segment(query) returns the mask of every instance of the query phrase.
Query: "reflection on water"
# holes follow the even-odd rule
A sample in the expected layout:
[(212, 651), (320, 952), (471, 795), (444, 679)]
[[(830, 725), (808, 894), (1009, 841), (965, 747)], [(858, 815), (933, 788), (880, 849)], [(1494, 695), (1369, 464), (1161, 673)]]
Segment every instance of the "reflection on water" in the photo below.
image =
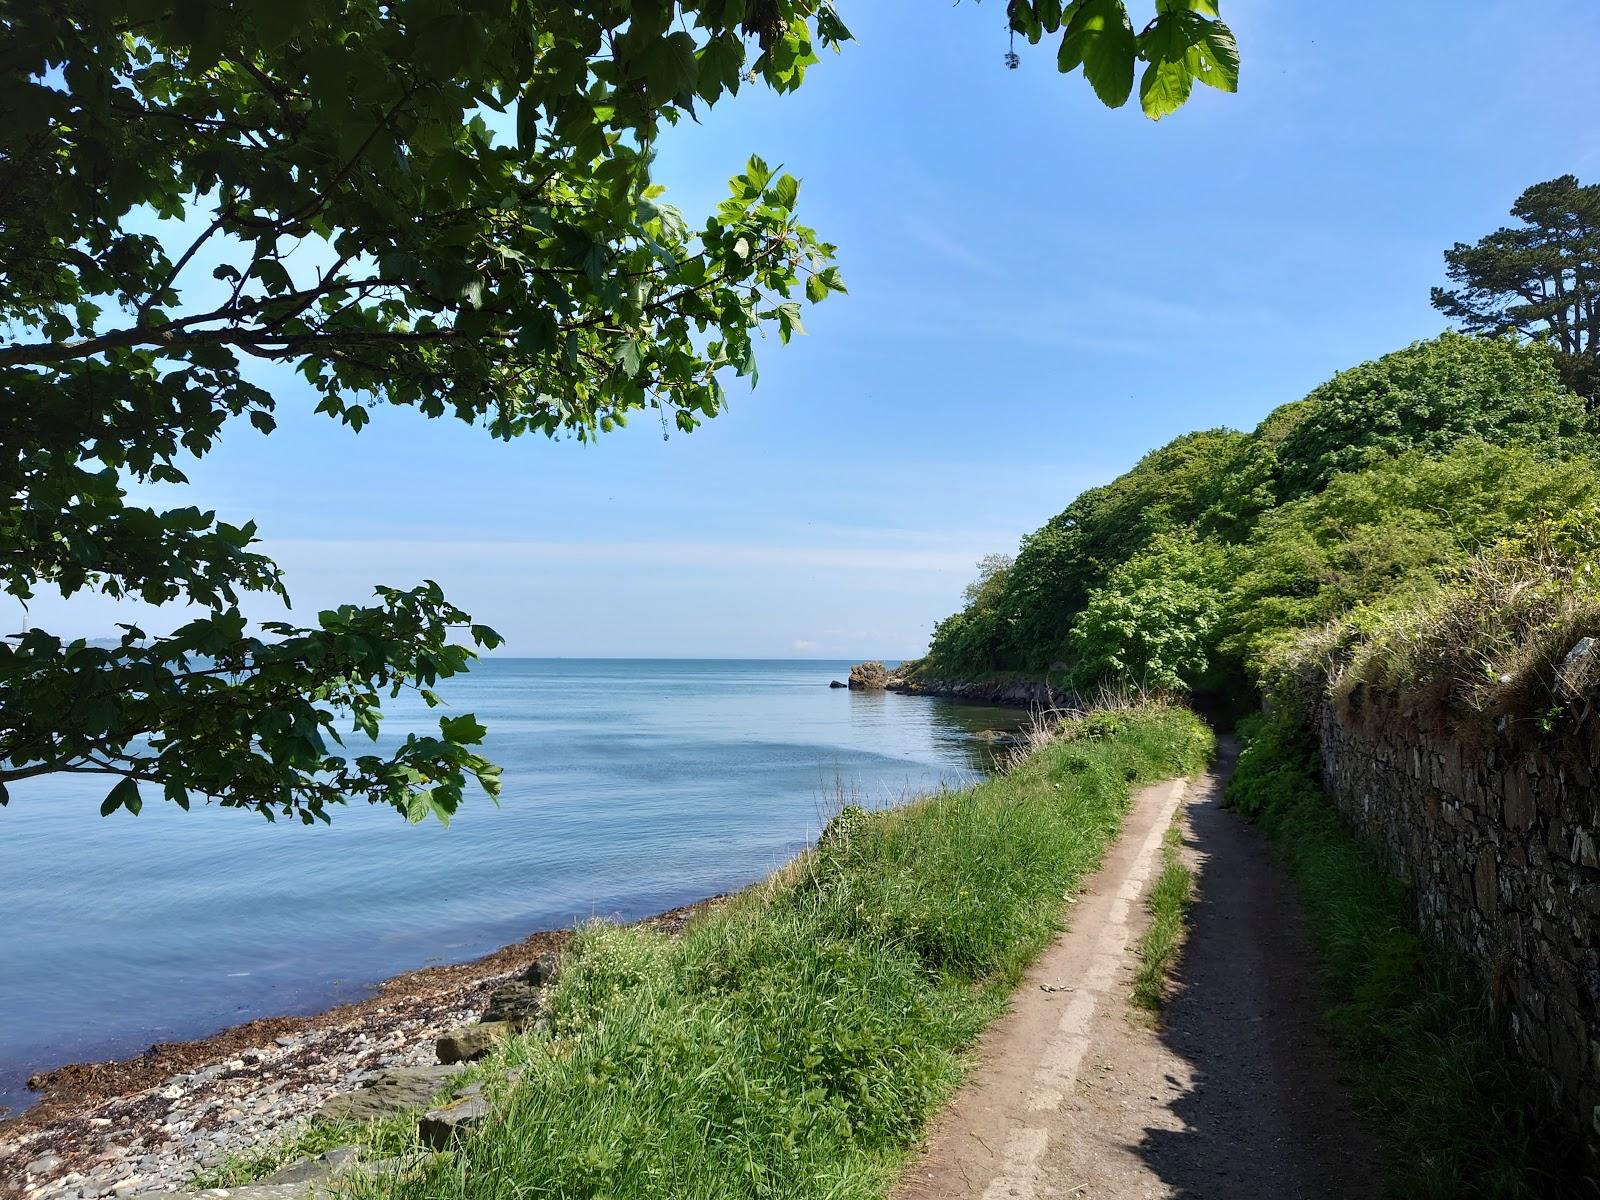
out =
[[(501, 805), (474, 796), (451, 827), (407, 825), (391, 811), (358, 807), (336, 814), (331, 828), (272, 825), (248, 814), (203, 808), (186, 815), (150, 797), (141, 817), (96, 815), (105, 782), (85, 777), (42, 779), (13, 787), (11, 805), (0, 813), (0, 897), (8, 917), (0, 948), (0, 1104), (26, 1105), (26, 1074), (59, 1062), (132, 1053), (153, 1041), (192, 1037), (262, 1013), (306, 1011), (362, 994), (373, 981), (426, 964), (470, 958), (540, 928), (563, 926), (595, 914), (633, 918), (752, 882), (809, 843), (841, 795), (868, 804), (891, 803), (942, 785), (957, 786), (992, 768), (992, 749), (972, 734), (1018, 726), (1020, 713), (917, 697), (828, 689), (849, 663), (523, 660), (490, 660), (448, 692), (452, 711), (474, 711), (491, 729), (488, 754), (505, 768)], [(383, 736), (390, 743), (437, 720), (418, 704), (392, 711)]]

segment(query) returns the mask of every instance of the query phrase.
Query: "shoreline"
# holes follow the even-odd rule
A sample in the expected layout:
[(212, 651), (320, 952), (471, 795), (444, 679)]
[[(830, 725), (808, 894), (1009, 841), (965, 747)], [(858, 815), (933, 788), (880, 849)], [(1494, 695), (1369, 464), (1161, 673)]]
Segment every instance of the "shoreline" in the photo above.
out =
[[(183, 1189), (196, 1173), (277, 1137), (313, 1115), (329, 1096), (354, 1090), (381, 1072), (434, 1065), (436, 1038), (480, 1018), (494, 989), (525, 971), (541, 954), (564, 947), (573, 929), (544, 929), (465, 962), (424, 967), (380, 980), (364, 997), (303, 1014), (258, 1016), (192, 1039), (158, 1043), (126, 1058), (68, 1063), (35, 1073), (27, 1082), (40, 1098), (22, 1112), (0, 1118), (0, 1197), (5, 1200), (96, 1200)], [(1038, 685), (1015, 680), (965, 684), (894, 680), (888, 689), (902, 694), (942, 696), (995, 707), (1039, 707)], [(718, 906), (730, 893), (721, 893), (630, 922), (676, 933), (696, 914)]]
[[(192, 1040), (154, 1044), (141, 1054), (118, 1060), (66, 1064), (32, 1076), (41, 1098), (23, 1112), (0, 1121), (0, 1196), (38, 1200), (107, 1197), (181, 1188), (197, 1170), (250, 1147), (289, 1124), (311, 1115), (328, 1096), (354, 1088), (377, 1071), (435, 1062), (434, 1040), (447, 1030), (478, 1019), (493, 989), (527, 968), (541, 954), (565, 946), (572, 929), (542, 930), (466, 963), (424, 967), (383, 980), (366, 997), (308, 1015), (257, 1017)], [(637, 921), (675, 934), (696, 914), (720, 905), (728, 896), (720, 894)]]
[(958, 700), (971, 704), (1024, 709), (1078, 709), (1083, 702), (1076, 694), (1041, 681), (1021, 679), (994, 679), (974, 681), (959, 681), (915, 678), (909, 679), (891, 674), (885, 690), (898, 694)]

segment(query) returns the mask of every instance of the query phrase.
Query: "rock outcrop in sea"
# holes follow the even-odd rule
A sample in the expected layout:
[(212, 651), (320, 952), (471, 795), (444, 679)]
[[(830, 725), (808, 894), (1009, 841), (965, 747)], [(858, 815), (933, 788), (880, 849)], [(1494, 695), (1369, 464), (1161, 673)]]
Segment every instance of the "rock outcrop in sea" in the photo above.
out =
[(884, 690), (888, 687), (891, 676), (881, 661), (869, 661), (851, 666), (847, 686), (853, 690)]

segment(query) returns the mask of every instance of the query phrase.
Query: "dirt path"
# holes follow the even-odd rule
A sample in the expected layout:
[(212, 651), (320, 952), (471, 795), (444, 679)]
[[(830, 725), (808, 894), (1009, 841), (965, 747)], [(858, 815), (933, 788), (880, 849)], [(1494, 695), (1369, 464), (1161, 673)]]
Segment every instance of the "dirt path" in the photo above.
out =
[[(1215, 770), (1192, 785), (1165, 783), (1139, 793), (1120, 838), (1073, 908), (1071, 924), (1030, 971), (1009, 1012), (982, 1040), (977, 1070), (931, 1133), (926, 1154), (907, 1169), (893, 1200), (1181, 1197), (1185, 1200), (1313, 1200), (1380, 1196), (1376, 1146), (1356, 1121), (1342, 1092), (1321, 1021), (1322, 1005), (1293, 890), (1260, 835), (1219, 805), (1236, 750), (1226, 744)], [(1128, 1004), (1137, 938), (1146, 920), (1141, 898), (1159, 866), (1161, 837), (1180, 811), (1185, 819), (1186, 851), (1197, 870), (1197, 896), (1172, 995), (1156, 1027)]]

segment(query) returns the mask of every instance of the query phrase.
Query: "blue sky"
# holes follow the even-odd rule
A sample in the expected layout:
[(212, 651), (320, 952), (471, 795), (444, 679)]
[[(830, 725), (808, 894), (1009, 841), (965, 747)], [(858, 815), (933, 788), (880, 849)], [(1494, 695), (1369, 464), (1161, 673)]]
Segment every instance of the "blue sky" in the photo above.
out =
[[(594, 446), (529, 438), (507, 446), (462, 425), (385, 410), (359, 436), (310, 413), (314, 400), (291, 380), (278, 388), (281, 428), (269, 438), (242, 427), (194, 470), (188, 498), (232, 520), (256, 517), (302, 612), (368, 595), (372, 585), (438, 578), (457, 602), (502, 631), (516, 654), (900, 658), (922, 651), (933, 623), (954, 608), (980, 554), (1009, 549), (1085, 487), (1112, 478), (1151, 448), (1193, 427), (1248, 426), (1342, 368), (1443, 328), (1427, 301), (1446, 245), (1493, 229), (1524, 185), (1565, 172), (1600, 177), (1600, 141), (1583, 115), (1600, 109), (1591, 0), (1339, 5), (1226, 0), (1245, 64), (1238, 96), (1200, 89), (1187, 107), (1160, 123), (1100, 107), (1080, 78), (1060, 78), (1045, 47), (1022, 47), (1022, 69), (1004, 70), (1003, 5), (846, 0), (839, 6), (859, 40), (814, 69), (800, 93), (782, 98), (752, 89), (664, 139), (657, 175), (694, 224), (752, 151), (800, 176), (803, 216), (839, 248), (849, 292), (807, 312), (808, 337), (765, 347), (759, 387), (695, 434), (669, 436), (647, 417)], [(65, 634), (104, 635), (121, 616), (171, 624), (97, 599), (67, 604), (41, 595), (26, 619)]]

